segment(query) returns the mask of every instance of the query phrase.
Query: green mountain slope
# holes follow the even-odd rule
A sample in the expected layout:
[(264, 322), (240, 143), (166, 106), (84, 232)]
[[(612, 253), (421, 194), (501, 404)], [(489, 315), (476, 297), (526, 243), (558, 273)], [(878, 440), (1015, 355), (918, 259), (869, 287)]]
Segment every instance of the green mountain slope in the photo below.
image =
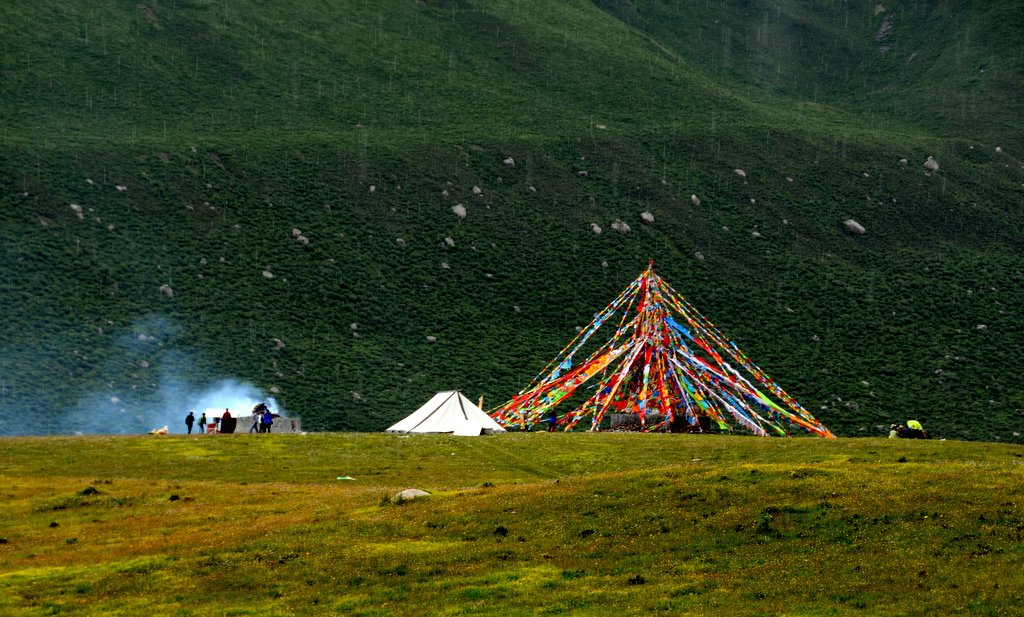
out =
[[(792, 394), (839, 434), (864, 434), (915, 415), (940, 436), (1018, 439), (1024, 404), (1015, 367), (1024, 359), (1018, 314), (1022, 299), (1021, 220), (1024, 180), (1015, 96), (1021, 90), (1020, 9), (1008, 1), (980, 8), (943, 3), (896, 4), (876, 14), (873, 2), (798, 9), (786, 3), (520, 2), (300, 2), (273, 8), (247, 2), (81, 6), (63, 1), (0, 8), (2, 146), (0, 150), (0, 346), (0, 432), (132, 431), (181, 420), (191, 393), (227, 378), (255, 383), (313, 429), (380, 430), (441, 389), (460, 388), (495, 405), (516, 392), (653, 258), (657, 269)], [(877, 32), (891, 15), (892, 50), (881, 55)], [(853, 218), (867, 234), (850, 234), (842, 222)], [(935, 174), (921, 166), (930, 155), (941, 165)], [(934, 94), (947, 89), (960, 93), (953, 103)], [(611, 229), (617, 219), (629, 224), (629, 234)]]

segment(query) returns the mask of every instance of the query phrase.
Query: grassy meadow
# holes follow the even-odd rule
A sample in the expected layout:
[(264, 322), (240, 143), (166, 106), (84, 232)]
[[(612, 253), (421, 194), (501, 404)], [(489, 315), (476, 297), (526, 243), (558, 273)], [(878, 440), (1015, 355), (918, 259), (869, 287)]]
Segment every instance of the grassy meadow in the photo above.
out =
[[(4, 438), (0, 445), (0, 613), (6, 615), (413, 615), (440, 614), (721, 615), (1013, 615), (1024, 602), (1024, 448), (1018, 445), (875, 439), (763, 439), (729, 436), (513, 433), (483, 438), (338, 433), (289, 435)], [(433, 493), (426, 499), (395, 503), (393, 494), (411, 486)]]

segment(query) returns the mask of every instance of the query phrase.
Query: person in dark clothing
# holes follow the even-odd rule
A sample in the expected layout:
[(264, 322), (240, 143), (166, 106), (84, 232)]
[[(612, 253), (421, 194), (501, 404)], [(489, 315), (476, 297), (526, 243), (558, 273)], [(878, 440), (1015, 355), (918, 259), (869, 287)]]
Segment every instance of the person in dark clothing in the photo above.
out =
[(260, 433), (267, 433), (271, 432), (271, 427), (273, 423), (273, 417), (271, 412), (269, 409), (264, 412), (261, 421)]
[(193, 426), (195, 419), (194, 414), (191, 410), (186, 417), (185, 420), (186, 425), (188, 434), (191, 434)]
[(205, 433), (207, 421), (206, 416), (204, 411), (200, 416), (198, 420), (199, 433), (201, 434)]
[(553, 411), (547, 419), (548, 425), (548, 432), (555, 432), (557, 423), (557, 416)]

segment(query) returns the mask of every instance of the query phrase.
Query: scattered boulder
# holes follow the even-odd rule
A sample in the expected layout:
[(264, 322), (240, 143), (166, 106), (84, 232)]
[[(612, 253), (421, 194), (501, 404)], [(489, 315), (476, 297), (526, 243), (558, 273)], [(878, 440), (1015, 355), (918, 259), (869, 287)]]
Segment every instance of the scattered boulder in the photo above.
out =
[(301, 230), (297, 228), (293, 228), (291, 231), (292, 236), (296, 238), (297, 238), (303, 235)]
[(440, 266), (442, 270), (443, 269), (448, 270), (450, 269), (450, 265), (446, 262), (441, 262)]
[(428, 335), (427, 337), (426, 335), (426, 341), (429, 343), (433, 343), (437, 341), (437, 337), (432, 335)]
[(274, 343), (275, 349), (280, 350), (284, 350), (286, 347), (285, 343), (279, 338), (273, 338), (272, 340)]
[(927, 160), (924, 163), (924, 167), (929, 170), (933, 172), (937, 172), (939, 168), (939, 164), (932, 156), (928, 156)]
[(585, 177), (584, 178), (588, 177), (588, 171), (584, 170), (580, 170), (576, 173), (581, 177)]
[(127, 190), (127, 186), (125, 185), (116, 185), (116, 190), (120, 192), (126, 192)]
[(460, 219), (464, 219), (467, 214), (466, 208), (461, 204), (455, 204), (452, 208), (453, 213)]
[(533, 193), (537, 193), (537, 189), (533, 186), (532, 185), (528, 187), (528, 190)]
[(369, 187), (369, 191), (370, 193), (374, 193), (376, 190), (376, 186), (374, 185), (370, 185)]
[(80, 205), (72, 203), (69, 207), (75, 212), (75, 214), (79, 220), (84, 220), (84, 215), (82, 207)]
[(512, 157), (508, 157), (503, 160), (503, 164), (510, 167), (515, 167), (515, 162), (513, 158)]
[(866, 230), (860, 223), (853, 219), (847, 219), (842, 223), (847, 231), (854, 234), (859, 235), (866, 235)]
[(875, 36), (875, 40), (879, 45), (879, 52), (883, 55), (892, 49), (892, 43), (890, 38), (892, 34), (893, 24), (892, 15), (888, 15), (884, 20)]
[(898, 161), (901, 166), (905, 166), (908, 164), (908, 160), (906, 158), (902, 158)]
[(446, 237), (443, 242), (449, 247), (454, 247), (455, 243), (454, 239), (450, 237)]
[(174, 292), (170, 285), (165, 283), (160, 286), (159, 289), (160, 293), (169, 298), (174, 298)]
[(441, 193), (442, 197), (446, 198), (449, 197), (449, 192), (447, 189), (443, 189)]
[(699, 206), (701, 205), (701, 201), (697, 195), (693, 194), (692, 194), (690, 198), (691, 204), (695, 206)]
[(429, 497), (431, 493), (418, 489), (409, 488), (411, 489), (406, 489), (395, 494), (392, 499), (394, 502), (399, 503), (405, 501), (410, 501)]
[(595, 223), (591, 223), (591, 229), (594, 234), (599, 235), (601, 234), (603, 230), (600, 226)]
[(977, 324), (976, 329), (980, 331), (984, 331), (987, 330), (987, 325), (985, 324)]
[(760, 232), (756, 230), (753, 230), (751, 234), (753, 238), (760, 238), (761, 236)]
[(641, 213), (641, 217), (643, 221), (649, 224), (653, 224), (655, 220), (654, 215), (648, 211), (646, 211)]
[(266, 279), (273, 279), (275, 275), (271, 272), (269, 266), (261, 272), (261, 275)]
[(350, 324), (350, 328), (353, 332), (354, 331), (358, 330), (359, 326), (358, 323), (354, 322)]
[(472, 192), (473, 194), (478, 196), (482, 194), (482, 189), (478, 186), (473, 186), (472, 188)]
[(630, 234), (631, 230), (630, 226), (626, 223), (616, 218), (611, 225), (612, 228), (617, 231), (624, 234)]
[(94, 182), (92, 179), (86, 178), (86, 183), (90, 186), (94, 186)]
[(700, 251), (695, 251), (694, 256), (695, 258), (701, 261), (703, 261), (705, 258), (704, 254)]
[(403, 248), (407, 245), (405, 239), (401, 238), (397, 238), (396, 241), (396, 245)]
[(998, 145), (995, 149), (995, 152), (999, 153), (1003, 153), (1003, 149), (999, 146)]
[(739, 176), (743, 178), (747, 178), (747, 173), (742, 169), (733, 169), (734, 173)]

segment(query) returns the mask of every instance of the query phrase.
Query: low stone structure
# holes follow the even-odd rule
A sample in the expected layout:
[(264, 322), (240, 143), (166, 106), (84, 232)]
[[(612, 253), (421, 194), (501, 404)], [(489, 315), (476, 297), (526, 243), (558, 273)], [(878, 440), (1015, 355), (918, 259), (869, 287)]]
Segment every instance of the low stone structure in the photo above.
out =
[(645, 426), (641, 426), (639, 415), (632, 413), (626, 414), (611, 414), (610, 423), (610, 431), (632, 432), (639, 432), (645, 430), (656, 432), (689, 433), (700, 433), (719, 432), (718, 427), (706, 416), (698, 416), (698, 424), (692, 426), (682, 416), (676, 416), (671, 424), (665, 424), (658, 426), (666, 420), (666, 415), (655, 413), (646, 414), (645, 421)]
[[(301, 420), (298, 418), (284, 417), (274, 417), (270, 432), (273, 433), (301, 433)], [(239, 435), (242, 434), (249, 434), (253, 419), (252, 415), (235, 417), (236, 422), (234, 430), (231, 434)], [(207, 432), (212, 433), (219, 431), (215, 424), (211, 423), (208, 427)]]

